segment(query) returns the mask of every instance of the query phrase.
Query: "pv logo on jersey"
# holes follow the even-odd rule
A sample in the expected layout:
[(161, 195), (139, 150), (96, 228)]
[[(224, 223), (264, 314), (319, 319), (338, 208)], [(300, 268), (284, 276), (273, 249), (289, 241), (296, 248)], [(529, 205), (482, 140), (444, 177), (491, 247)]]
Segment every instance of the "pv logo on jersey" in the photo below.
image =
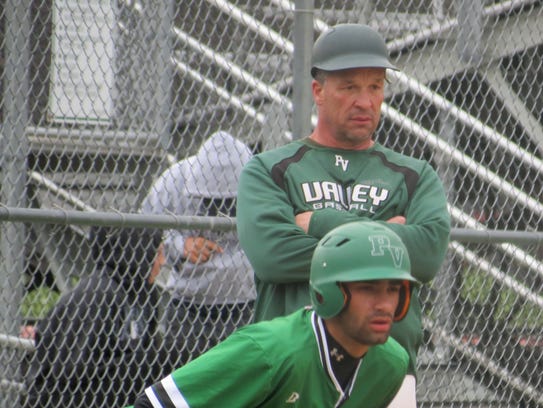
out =
[(346, 172), (349, 161), (350, 160), (345, 160), (341, 155), (335, 155), (335, 166), (337, 167), (341, 166), (344, 172), (345, 170)]

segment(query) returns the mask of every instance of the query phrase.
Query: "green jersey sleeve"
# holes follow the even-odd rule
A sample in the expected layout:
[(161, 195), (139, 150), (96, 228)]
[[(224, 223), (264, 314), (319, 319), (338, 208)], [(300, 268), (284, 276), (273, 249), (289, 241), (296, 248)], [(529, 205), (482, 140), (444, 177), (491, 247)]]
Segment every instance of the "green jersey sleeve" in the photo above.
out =
[(401, 237), (409, 252), (413, 274), (419, 281), (426, 283), (432, 280), (438, 272), (446, 253), (449, 240), (450, 226), (450, 218), (445, 194), (441, 182), (436, 173), (429, 164), (425, 164), (422, 170), (417, 184), (405, 213), (406, 225), (389, 223), (385, 224)]
[(268, 377), (270, 372), (270, 367), (262, 350), (251, 338), (238, 333), (184, 366), (176, 370), (159, 382), (146, 390), (146, 394), (150, 400), (157, 399), (160, 403), (155, 406), (189, 407), (193, 408), (202, 407), (253, 407), (260, 406), (264, 397), (270, 393), (270, 381)]
[(281, 283), (308, 282), (311, 256), (318, 242), (318, 238), (307, 234), (295, 224), (295, 215), (292, 203), (285, 190), (281, 189), (274, 181), (269, 171), (257, 155), (246, 165), (240, 176), (237, 207), (237, 224), (239, 239), (242, 247), (250, 260), (256, 275), (262, 282)]

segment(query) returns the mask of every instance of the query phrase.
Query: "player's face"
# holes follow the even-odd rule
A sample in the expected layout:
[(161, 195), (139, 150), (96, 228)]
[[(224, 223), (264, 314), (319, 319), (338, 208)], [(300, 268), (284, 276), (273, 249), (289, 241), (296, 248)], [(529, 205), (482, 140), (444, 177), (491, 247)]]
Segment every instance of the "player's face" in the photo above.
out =
[(328, 73), (323, 83), (313, 80), (312, 87), (314, 99), (317, 106), (319, 118), (318, 133), (316, 141), (329, 146), (347, 149), (363, 149), (371, 146), (373, 135), (379, 124), (382, 103), (384, 99), (385, 75), (385, 68), (355, 68)]
[(384, 343), (389, 336), (398, 302), (401, 285), (401, 281), (389, 280), (353, 282), (343, 284), (345, 288), (350, 294), (350, 300), (348, 306), (337, 318), (344, 339), (336, 339), (344, 346), (349, 345), (348, 351), (357, 349), (363, 354), (368, 346)]

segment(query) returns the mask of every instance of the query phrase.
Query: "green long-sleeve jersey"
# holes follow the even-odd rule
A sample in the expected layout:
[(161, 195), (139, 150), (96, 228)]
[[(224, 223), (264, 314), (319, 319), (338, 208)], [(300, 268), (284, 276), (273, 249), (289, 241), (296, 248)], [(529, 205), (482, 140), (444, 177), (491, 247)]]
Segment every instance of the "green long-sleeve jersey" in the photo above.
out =
[[(386, 224), (401, 237), (409, 252), (413, 275), (421, 282), (429, 282), (437, 273), (444, 259), (449, 239), (450, 222), (445, 195), (441, 181), (429, 163), (400, 154), (376, 143), (370, 149), (354, 151), (323, 147), (307, 138), (257, 155), (243, 168), (238, 189), (237, 225), (240, 242), (254, 269), (257, 292), (254, 320), (259, 321), (287, 314), (310, 303), (308, 283), (311, 257), (319, 239), (335, 227), (348, 222), (364, 220), (380, 220), (384, 222), (394, 216), (402, 215), (406, 217), (406, 224)], [(404, 320), (394, 325), (392, 335), (410, 354), (410, 373), (414, 374), (416, 353), (422, 340), (421, 311), (418, 294), (415, 289), (409, 313)], [(314, 211), (307, 234), (295, 224), (295, 215), (307, 211)]]
[(287, 407), (341, 408), (358, 407), (373, 408), (386, 407), (400, 387), (407, 371), (408, 355), (398, 343), (390, 337), (385, 343), (371, 347), (358, 363), (350, 383), (343, 389), (334, 373), (331, 358), (336, 358), (329, 351), (323, 321), (311, 309), (302, 309), (287, 316), (247, 326), (239, 330), (215, 347), (147, 389), (134, 406), (195, 408), (200, 407), (268, 407), (272, 408)]

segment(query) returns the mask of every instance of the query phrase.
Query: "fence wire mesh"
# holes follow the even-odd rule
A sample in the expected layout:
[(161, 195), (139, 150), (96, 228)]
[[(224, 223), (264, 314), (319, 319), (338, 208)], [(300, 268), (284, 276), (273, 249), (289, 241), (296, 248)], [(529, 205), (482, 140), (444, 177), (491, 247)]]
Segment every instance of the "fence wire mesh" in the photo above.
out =
[[(178, 363), (191, 359), (249, 320), (252, 312), (252, 274), (231, 225), (211, 222), (203, 226), (180, 229), (178, 220), (163, 221), (167, 260), (152, 291), (122, 304), (118, 298), (132, 299), (133, 290), (105, 280), (92, 248), (101, 243), (89, 225), (108, 223), (105, 213), (122, 223), (130, 214), (236, 217), (228, 193), (220, 201), (206, 201), (199, 190), (210, 186), (200, 173), (203, 168), (220, 175), (213, 160), (198, 158), (203, 143), (218, 132), (228, 132), (246, 145), (222, 152), (232, 170), (244, 165), (244, 147), (254, 154), (307, 135), (292, 134), (296, 127), (293, 61), (304, 51), (295, 47), (294, 31), (298, 15), (312, 14), (312, 24), (301, 28), (313, 38), (335, 23), (363, 22), (385, 35), (392, 60), (402, 71), (391, 72), (377, 141), (395, 150), (429, 161), (444, 181), (453, 228), (538, 232), (543, 224), (543, 2), (532, 0), (488, 1), (451, 0), (369, 1), (208, 0), (140, 1), (0, 0), (0, 159), (2, 208), (36, 210), (45, 216), (53, 210), (82, 211), (87, 223), (50, 223), (30, 217), (24, 222), (11, 222), (8, 215), (1, 224), (0, 351), (2, 406), (23, 406), (31, 378), (35, 341), (21, 337), (21, 327), (31, 330), (63, 296), (81, 309), (111, 310), (98, 320), (112, 320), (112, 326), (92, 329), (81, 343), (50, 345), (51, 367), (69, 369), (60, 350), (76, 344), (109, 382), (106, 390), (81, 381), (79, 394), (69, 396), (68, 406), (121, 406), (151, 380), (165, 375)], [(422, 407), (542, 407), (543, 337), (543, 247), (540, 239), (519, 243), (491, 239), (486, 243), (451, 241), (448, 257), (436, 279), (424, 289), (425, 343), (419, 357), (418, 401)], [(174, 253), (176, 239), (186, 239), (193, 229), (226, 243), (228, 255), (212, 267), (184, 270)], [(189, 162), (180, 173), (194, 179), (196, 193), (179, 203), (187, 192), (164, 188), (164, 195), (150, 199), (159, 179), (167, 186), (167, 169), (186, 158)], [(54, 334), (89, 322), (68, 312), (46, 326)], [(44, 406), (58, 406), (52, 396), (63, 392), (52, 370), (40, 395)], [(103, 341), (117, 341), (113, 347), (132, 351), (131, 358), (96, 357)], [(182, 272), (207, 290), (176, 283), (175, 275)], [(148, 250), (143, 239), (124, 248), (128, 251)], [(228, 191), (228, 177), (222, 177), (217, 189)], [(141, 373), (140, 383), (120, 372)], [(142, 217), (133, 223), (149, 227), (152, 223)], [(120, 315), (132, 326), (115, 326)], [(138, 270), (153, 266), (142, 260)], [(190, 310), (181, 318), (175, 310)], [(228, 276), (214, 272), (230, 269)]]

